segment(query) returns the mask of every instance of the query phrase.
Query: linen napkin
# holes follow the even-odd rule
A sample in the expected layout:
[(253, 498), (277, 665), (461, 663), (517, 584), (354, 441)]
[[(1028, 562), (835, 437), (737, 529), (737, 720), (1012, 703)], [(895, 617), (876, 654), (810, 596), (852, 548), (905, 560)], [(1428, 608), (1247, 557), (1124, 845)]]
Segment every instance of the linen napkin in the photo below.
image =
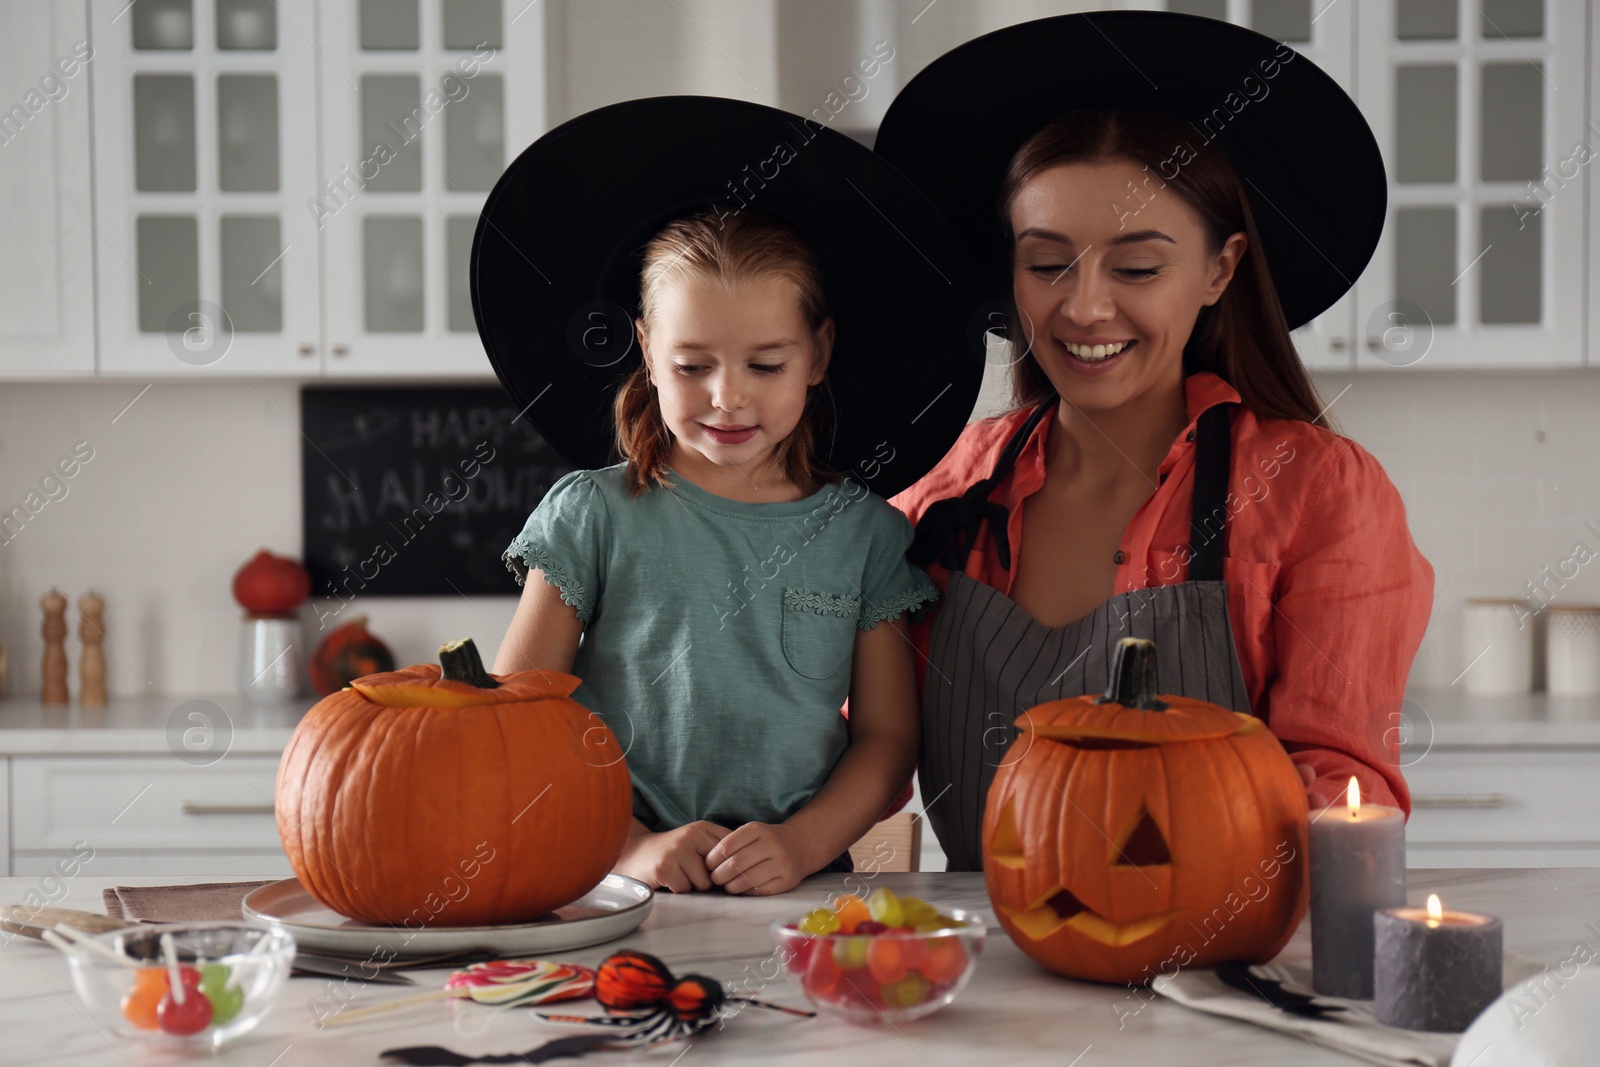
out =
[(102, 890), (102, 902), (108, 915), (130, 921), (165, 922), (216, 921), (238, 921), (242, 919), (242, 900), (250, 892), (276, 880), (264, 880), (142, 887), (114, 886)]
[[(1279, 982), (1286, 991), (1313, 996), (1318, 1003), (1342, 1006), (1345, 1010), (1314, 1018), (1287, 1013), (1260, 998), (1228, 986), (1210, 970), (1183, 970), (1174, 975), (1160, 974), (1150, 984), (1156, 992), (1197, 1011), (1233, 1018), (1329, 1047), (1386, 1067), (1448, 1067), (1461, 1035), (1405, 1030), (1378, 1023), (1373, 1002), (1314, 994), (1310, 962), (1256, 965), (1249, 969), (1257, 977)], [(1503, 965), (1503, 987), (1508, 988), (1546, 968), (1541, 964), (1506, 950)]]

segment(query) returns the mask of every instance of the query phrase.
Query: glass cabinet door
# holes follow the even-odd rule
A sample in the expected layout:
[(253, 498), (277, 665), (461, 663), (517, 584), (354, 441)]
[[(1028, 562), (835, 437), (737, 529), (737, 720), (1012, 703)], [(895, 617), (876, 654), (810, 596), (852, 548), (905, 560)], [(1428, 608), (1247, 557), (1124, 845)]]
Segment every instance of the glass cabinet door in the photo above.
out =
[(0, 16), (0, 101), (0, 160), (0, 327), (0, 377), (88, 375), (94, 373), (93, 262), (96, 239), (91, 227), (89, 59), (86, 11), (81, 3), (36, 3), (9, 5)]
[(315, 14), (310, 0), (95, 0), (90, 8), (95, 47), (97, 225), (103, 242), (97, 258), (101, 372), (140, 374), (312, 374), (319, 372), (319, 258), (315, 218), (305, 205), (316, 174)]
[[(1345, 91), (1354, 95), (1355, 75), (1355, 4), (1322, 0), (1166, 0), (1166, 10), (1228, 21), (1284, 42), (1328, 73)], [(1357, 299), (1353, 290), (1318, 317), (1290, 334), (1305, 364), (1313, 370), (1351, 369), (1355, 364)]]
[(1538, 0), (1373, 0), (1360, 6), (1360, 103), (1374, 126), (1390, 173), (1389, 216), (1379, 251), (1358, 286), (1358, 319), (1364, 324), (1358, 366), (1573, 366), (1583, 361), (1585, 180), (1596, 141), (1584, 124), (1584, 5)]
[(487, 194), (511, 160), (546, 129), (544, 41), (548, 4), (529, 4), (527, 0), (351, 0), (321, 5), (322, 167), (308, 205), (325, 242), (328, 374), (343, 376), (489, 376), (493, 373), (476, 332), (469, 289), (469, 257), (477, 219)]

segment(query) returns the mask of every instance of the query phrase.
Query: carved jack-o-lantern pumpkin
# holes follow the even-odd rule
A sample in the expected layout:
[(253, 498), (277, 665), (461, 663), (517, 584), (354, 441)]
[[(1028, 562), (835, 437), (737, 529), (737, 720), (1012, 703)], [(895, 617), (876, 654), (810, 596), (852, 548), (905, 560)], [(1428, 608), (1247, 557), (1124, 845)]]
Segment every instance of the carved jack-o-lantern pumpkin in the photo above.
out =
[(1117, 649), (1108, 693), (1042, 703), (1017, 718), (1018, 735), (988, 794), (982, 840), (986, 883), (997, 916), (1017, 946), (1047, 969), (1067, 976), (1108, 982), (1145, 981), (1162, 972), (1234, 959), (1268, 961), (1284, 946), (1305, 913), (1308, 898), (1307, 803), (1303, 781), (1278, 741), (1260, 720), (1199, 701), (1154, 695), (1156, 649), (1148, 640), (1124, 638)]

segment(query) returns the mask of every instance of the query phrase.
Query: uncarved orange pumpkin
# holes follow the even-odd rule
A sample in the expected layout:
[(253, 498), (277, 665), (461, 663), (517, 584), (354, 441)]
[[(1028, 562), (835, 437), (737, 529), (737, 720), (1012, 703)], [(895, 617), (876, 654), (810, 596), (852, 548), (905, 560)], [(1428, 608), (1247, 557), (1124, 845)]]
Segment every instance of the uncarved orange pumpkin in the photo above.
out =
[(1001, 924), (1022, 951), (1054, 973), (1104, 982), (1140, 982), (1190, 966), (1207, 966), (1225, 960), (1267, 961), (1280, 952), (1303, 917), (1308, 902), (1307, 803), (1303, 782), (1281, 745), (1260, 720), (1201, 701), (1155, 694), (1155, 645), (1145, 640), (1125, 637), (1118, 646), (1108, 693), (1042, 703), (1017, 718), (1018, 733), (988, 793), (982, 840), (987, 890)]
[(610, 872), (625, 842), (631, 818), (631, 782), (619, 743), (600, 719), (569, 697), (581, 680), (569, 674), (536, 670), (498, 676), (487, 673), (470, 639), (443, 645), (440, 665), (425, 664), (363, 677), (317, 703), (298, 724), (280, 762), (276, 788), (277, 827), (292, 868), (306, 890), (322, 904), (351, 919), (410, 928), (514, 923), (533, 919), (582, 896)]

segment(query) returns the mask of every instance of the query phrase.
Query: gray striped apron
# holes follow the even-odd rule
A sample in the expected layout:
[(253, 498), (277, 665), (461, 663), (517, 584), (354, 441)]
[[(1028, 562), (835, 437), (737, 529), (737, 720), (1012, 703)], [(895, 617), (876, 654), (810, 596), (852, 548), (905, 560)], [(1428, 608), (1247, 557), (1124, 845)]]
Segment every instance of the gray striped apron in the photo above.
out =
[(1014, 718), (1043, 701), (1106, 691), (1113, 651), (1123, 635), (1152, 639), (1158, 648), (1158, 691), (1204, 700), (1241, 712), (1251, 712), (1230, 622), (1222, 565), (1230, 450), (1228, 404), (1210, 407), (1199, 419), (1189, 581), (1113, 595), (1085, 618), (1061, 627), (1044, 627), (999, 590), (964, 574), (965, 555), (983, 521), (989, 521), (1001, 564), (1009, 570), (1005, 508), (986, 499), (1008, 475), (1033, 428), (1054, 406), (1054, 398), (1041, 404), (1007, 444), (990, 478), (974, 485), (965, 495), (930, 506), (919, 525), (910, 558), (922, 564), (939, 557), (951, 573), (931, 628), (922, 705), (922, 741), (918, 779), (928, 818), (953, 871), (982, 870), (981, 835), (987, 791), (1016, 733)]

